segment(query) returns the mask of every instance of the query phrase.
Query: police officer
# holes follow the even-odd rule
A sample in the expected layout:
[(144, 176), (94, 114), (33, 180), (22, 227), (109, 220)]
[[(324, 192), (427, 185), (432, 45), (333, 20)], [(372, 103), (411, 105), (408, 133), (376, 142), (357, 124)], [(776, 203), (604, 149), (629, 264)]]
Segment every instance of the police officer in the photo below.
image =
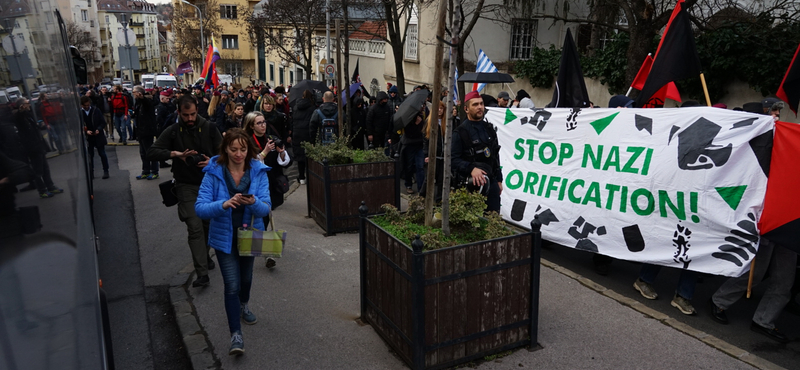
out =
[(180, 220), (186, 224), (188, 233), (188, 242), (192, 255), (194, 265), (198, 278), (192, 283), (194, 287), (209, 286), (208, 270), (213, 269), (215, 264), (208, 254), (208, 221), (201, 220), (195, 213), (195, 204), (204, 174), (202, 170), (208, 163), (209, 157), (215, 155), (222, 141), (222, 137), (218, 129), (199, 115), (195, 98), (188, 95), (184, 95), (176, 101), (178, 112), (178, 121), (165, 129), (147, 152), (146, 160), (157, 161), (173, 159), (172, 171), (175, 182), (175, 194), (178, 199), (178, 211)]
[(484, 120), (485, 109), (482, 97), (477, 91), (473, 91), (466, 95), (464, 107), (468, 118), (455, 130), (453, 137), (453, 145), (451, 155), (452, 167), (456, 178), (464, 178), (472, 181), (472, 186), (479, 187), (488, 187), (488, 192), (484, 192), (487, 196), (487, 212), (500, 212), (500, 195), (502, 191), (502, 174), (499, 159), (499, 147), (496, 131), (490, 123)]

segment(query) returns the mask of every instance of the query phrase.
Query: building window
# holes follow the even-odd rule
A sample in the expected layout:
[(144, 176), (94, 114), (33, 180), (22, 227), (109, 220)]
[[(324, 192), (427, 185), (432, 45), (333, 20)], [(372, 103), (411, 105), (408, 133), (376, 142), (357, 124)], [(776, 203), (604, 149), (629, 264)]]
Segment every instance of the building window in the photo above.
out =
[(527, 20), (516, 19), (512, 21), (512, 26), (510, 52), (510, 60), (523, 60), (530, 59), (531, 51), (533, 47), (537, 29), (538, 20)]
[(110, 23), (109, 15), (106, 15), (105, 18), (105, 23), (108, 24)]
[(294, 71), (289, 70), (289, 84), (292, 85), (294, 84)]
[(408, 26), (406, 40), (405, 58), (411, 60), (417, 60), (418, 40), (418, 24), (409, 24)]
[(241, 76), (243, 71), (243, 63), (241, 62), (229, 62), (225, 64), (225, 74), (228, 74), (234, 76)]
[(84, 22), (89, 20), (88, 17), (88, 11), (86, 10), (81, 10), (81, 17)]
[(225, 19), (237, 19), (237, 6), (233, 5), (221, 5), (220, 16), (220, 18)]
[(279, 67), (279, 85), (284, 85), (285, 81), (284, 73), (285, 73), (284, 67)]
[(236, 35), (223, 35), (222, 37), (223, 49), (237, 49), (239, 48), (238, 43), (238, 36)]
[(274, 83), (275, 79), (275, 74), (274, 65), (271, 61), (270, 63), (269, 68), (269, 81)]
[(92, 7), (92, 0), (87, 0), (87, 5), (88, 7)]

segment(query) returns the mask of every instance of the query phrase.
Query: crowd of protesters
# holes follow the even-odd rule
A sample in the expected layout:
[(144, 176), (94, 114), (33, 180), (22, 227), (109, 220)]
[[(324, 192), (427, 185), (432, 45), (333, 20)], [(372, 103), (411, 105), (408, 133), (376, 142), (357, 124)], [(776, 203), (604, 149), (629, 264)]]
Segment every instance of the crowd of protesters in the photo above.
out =
[[(110, 93), (106, 87), (87, 88), (81, 101), (88, 143), (100, 154), (106, 179), (109, 167), (102, 147), (107, 139), (114, 140), (114, 129), (122, 144), (135, 137), (141, 147), (142, 171), (135, 179), (158, 179), (158, 170), (171, 158), (179, 203), (179, 218), (186, 223), (197, 277), (194, 288), (209, 285), (208, 271), (214, 269), (214, 261), (208, 253), (210, 247), (215, 248), (225, 284), (225, 305), (231, 333), (231, 355), (244, 353), (240, 320), (252, 325), (258, 321), (247, 305), (252, 278), (253, 258), (237, 256), (230, 233), (252, 218), (259, 218), (255, 226), (266, 225), (268, 213), (281, 205), (288, 186), (284, 170), (297, 161), (299, 185), (306, 184), (307, 159), (302, 144), (323, 141), (325, 122), (337, 121), (340, 107), (351, 124), (345, 135), (354, 149), (377, 148), (401, 163), (401, 177), (407, 193), (426, 196), (427, 164), (437, 160), (435, 200), (441, 200), (443, 172), (443, 138), (448, 115), (453, 117), (455, 130), (452, 144), (453, 181), (467, 184), (486, 195), (489, 211), (499, 211), (502, 179), (496, 134), (484, 117), (486, 107), (521, 108), (535, 109), (537, 105), (524, 89), (512, 95), (505, 91), (493, 96), (470, 92), (447, 113), (445, 90), (437, 100), (426, 85), (417, 86), (407, 96), (401, 96), (395, 85), (371, 96), (363, 86), (352, 87), (350, 101), (336, 94), (338, 88), (330, 86), (326, 92), (306, 90), (289, 102), (290, 87), (250, 86), (242, 89), (226, 86), (210, 89), (196, 84), (189, 89), (146, 89), (136, 85), (130, 95), (117, 85)], [(800, 288), (795, 282), (796, 254), (764, 239), (758, 253), (759, 264), (755, 276), (756, 285), (769, 273), (768, 288), (753, 318), (751, 329), (780, 342), (789, 341), (774, 325), (783, 308), (798, 315), (800, 308), (794, 299)], [(743, 294), (748, 282), (745, 276), (726, 281), (707, 303), (713, 319), (725, 325), (728, 321), (726, 312)], [(697, 312), (691, 302), (695, 285), (701, 274), (683, 270), (670, 304), (688, 316)], [(395, 130), (393, 120), (404, 100), (421, 90), (428, 96), (413, 119), (400, 130)], [(632, 287), (647, 299), (658, 299), (653, 284), (661, 267), (644, 264)], [(782, 106), (778, 100), (768, 98), (761, 102), (746, 104), (738, 110), (771, 115), (778, 120)], [(612, 258), (597, 254), (593, 260), (596, 273), (606, 276), (611, 270)], [(609, 108), (630, 108), (634, 100), (618, 94), (608, 101)], [(428, 153), (429, 139), (432, 130), (439, 130), (437, 153)], [(56, 120), (56, 107), (49, 105), (42, 107), (47, 123)], [(33, 186), (47, 190), (53, 183), (43, 175)], [(686, 101), (682, 107), (701, 105), (695, 101)], [(267, 259), (267, 267), (275, 268), (275, 260)], [(258, 185), (258, 191), (248, 189), (253, 183)], [(188, 158), (201, 156), (190, 165)], [(728, 109), (719, 103), (716, 108)]]

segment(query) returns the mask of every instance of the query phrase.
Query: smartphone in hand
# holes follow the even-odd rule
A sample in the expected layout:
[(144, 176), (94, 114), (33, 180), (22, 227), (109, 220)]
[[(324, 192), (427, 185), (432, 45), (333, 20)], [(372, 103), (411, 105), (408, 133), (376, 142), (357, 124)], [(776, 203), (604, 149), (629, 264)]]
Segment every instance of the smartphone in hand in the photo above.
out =
[(253, 198), (253, 194), (241, 194), (242, 197), (249, 198)]

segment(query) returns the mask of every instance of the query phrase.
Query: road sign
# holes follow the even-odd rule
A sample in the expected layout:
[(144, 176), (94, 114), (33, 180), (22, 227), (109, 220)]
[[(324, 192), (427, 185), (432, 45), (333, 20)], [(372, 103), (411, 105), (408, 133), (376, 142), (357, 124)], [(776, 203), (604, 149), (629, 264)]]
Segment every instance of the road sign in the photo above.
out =
[(24, 40), (18, 37), (13, 37), (9, 36), (5, 36), (2, 40), (2, 46), (6, 53), (11, 55), (24, 52), (23, 51), (26, 47)]
[(334, 79), (334, 77), (336, 69), (334, 64), (327, 64), (325, 67), (325, 72), (327, 76), (328, 79)]
[[(119, 29), (116, 35), (116, 39), (118, 40), (119, 44), (125, 46), (123, 45), (134, 45), (136, 40), (136, 35), (134, 31), (130, 29)], [(126, 43), (126, 30), (127, 32), (127, 44)]]

